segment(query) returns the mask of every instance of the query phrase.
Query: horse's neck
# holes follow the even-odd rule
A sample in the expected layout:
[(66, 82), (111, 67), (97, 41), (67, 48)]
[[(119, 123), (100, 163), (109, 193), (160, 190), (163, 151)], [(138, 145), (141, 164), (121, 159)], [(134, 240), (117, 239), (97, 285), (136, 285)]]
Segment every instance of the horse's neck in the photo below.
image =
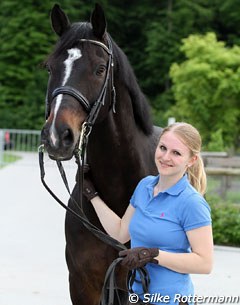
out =
[(115, 115), (111, 110), (105, 120), (95, 125), (90, 136), (88, 146), (88, 154), (87, 159), (90, 165), (94, 182), (99, 192), (105, 201), (119, 215), (123, 214), (135, 187), (141, 178), (150, 174), (156, 174), (156, 169), (154, 159), (154, 153), (156, 145), (156, 137), (152, 136), (146, 136), (139, 128), (135, 122), (133, 111), (129, 105), (120, 104), (116, 108), (117, 112)]
[(141, 172), (145, 173), (150, 166), (151, 170), (154, 166), (154, 156), (155, 144), (152, 137), (144, 135), (142, 131), (136, 126), (132, 112), (131, 114), (131, 109), (124, 108), (123, 112), (119, 110), (116, 114), (111, 112), (106, 120), (103, 122), (94, 126), (89, 143), (89, 147), (88, 152), (89, 156), (89, 160), (99, 168), (106, 169), (107, 166), (113, 170), (119, 170), (120, 167), (123, 170), (128, 169), (130, 170), (139, 167), (136, 174)]

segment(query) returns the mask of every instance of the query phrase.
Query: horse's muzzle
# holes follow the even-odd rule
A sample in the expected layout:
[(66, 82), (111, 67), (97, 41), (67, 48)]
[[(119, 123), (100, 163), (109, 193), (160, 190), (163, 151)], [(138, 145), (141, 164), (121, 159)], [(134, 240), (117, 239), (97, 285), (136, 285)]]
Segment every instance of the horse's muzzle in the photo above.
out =
[(57, 130), (52, 130), (47, 125), (42, 129), (41, 138), (41, 143), (44, 144), (46, 150), (50, 158), (54, 160), (68, 160), (72, 158), (74, 150), (76, 145), (76, 141), (74, 137), (74, 135), (71, 129), (66, 127), (67, 126), (62, 126)]

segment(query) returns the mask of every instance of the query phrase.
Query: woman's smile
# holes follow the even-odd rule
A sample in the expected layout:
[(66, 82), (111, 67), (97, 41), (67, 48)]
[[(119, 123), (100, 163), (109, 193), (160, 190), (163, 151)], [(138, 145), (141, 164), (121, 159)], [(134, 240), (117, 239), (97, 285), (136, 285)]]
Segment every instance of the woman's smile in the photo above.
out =
[(160, 164), (162, 168), (167, 168), (172, 167), (174, 166), (163, 161), (160, 161)]

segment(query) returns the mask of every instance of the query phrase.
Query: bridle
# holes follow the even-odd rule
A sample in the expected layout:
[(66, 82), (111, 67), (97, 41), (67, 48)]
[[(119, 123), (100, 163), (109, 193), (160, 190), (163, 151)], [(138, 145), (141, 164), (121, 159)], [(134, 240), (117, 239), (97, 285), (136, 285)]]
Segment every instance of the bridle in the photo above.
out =
[[(96, 40), (86, 39), (80, 39), (79, 41), (84, 43), (85, 42), (94, 44), (100, 46), (108, 55), (108, 61), (105, 79), (102, 88), (98, 97), (96, 101), (91, 105), (87, 98), (77, 89), (70, 86), (61, 86), (56, 88), (52, 93), (50, 102), (47, 97), (46, 108), (49, 106), (53, 99), (57, 97), (60, 94), (70, 95), (76, 99), (88, 114), (87, 120), (86, 121), (90, 127), (95, 123), (100, 109), (103, 104), (104, 106), (108, 84), (111, 80), (111, 90), (112, 98), (113, 112), (116, 112), (115, 108), (116, 100), (116, 93), (114, 85), (114, 70), (113, 53), (112, 42), (108, 34), (107, 36), (108, 46), (101, 42)], [(46, 120), (50, 114), (48, 108), (46, 111)]]
[[(64, 170), (61, 161), (56, 161), (60, 174), (72, 201), (79, 209), (79, 213), (78, 213), (62, 202), (48, 186), (45, 181), (44, 158), (44, 144), (40, 145), (38, 150), (39, 154), (39, 160), (41, 181), (46, 189), (57, 202), (67, 211), (74, 215), (88, 230), (105, 243), (119, 251), (127, 249), (125, 245), (101, 231), (100, 229), (89, 222), (83, 210), (82, 203), (82, 194), (84, 174), (85, 155), (89, 136), (93, 126), (98, 116), (99, 112), (105, 101), (108, 84), (111, 80), (112, 106), (113, 111), (115, 114), (116, 94), (114, 83), (114, 70), (112, 42), (109, 36), (107, 35), (108, 46), (99, 41), (88, 39), (80, 39), (81, 42), (88, 42), (99, 46), (108, 53), (108, 61), (105, 80), (97, 100), (91, 105), (86, 97), (78, 90), (70, 86), (61, 86), (55, 89), (52, 93), (50, 102), (60, 94), (70, 95), (76, 99), (88, 114), (87, 118), (83, 124), (77, 148), (75, 150), (74, 155), (78, 166), (79, 178), (79, 196), (80, 204), (78, 204), (72, 196), (70, 190)], [(115, 278), (115, 269), (117, 264), (123, 259), (117, 258), (112, 262), (107, 271), (102, 292), (101, 303), (102, 305), (113, 304), (114, 293), (116, 293), (120, 305), (120, 299), (115, 290), (117, 286)], [(146, 269), (143, 267), (138, 269), (144, 289), (147, 293), (149, 282), (149, 277)], [(48, 107), (50, 104), (47, 99), (46, 106), (46, 119), (49, 115)], [(129, 271), (128, 278), (133, 277)]]
[[(60, 94), (66, 94), (75, 98), (83, 107), (88, 114), (87, 118), (83, 124), (77, 148), (75, 150), (74, 154), (79, 172), (79, 189), (82, 190), (84, 174), (85, 154), (89, 136), (91, 132), (92, 127), (96, 120), (100, 109), (104, 104), (109, 80), (111, 79), (113, 96), (115, 101), (115, 89), (113, 79), (113, 52), (111, 39), (107, 36), (108, 46), (99, 41), (87, 39), (80, 39), (81, 42), (85, 42), (92, 43), (99, 46), (108, 53), (109, 58), (108, 61), (105, 79), (99, 95), (96, 101), (91, 106), (87, 98), (78, 90), (69, 86), (60, 86), (54, 90), (51, 96), (51, 101)], [(44, 143), (39, 148), (39, 160), (42, 182), (48, 191), (60, 205), (80, 219), (88, 228), (91, 232), (93, 229), (93, 234), (97, 235), (100, 230), (89, 222), (84, 214), (82, 206), (82, 192), (79, 195), (80, 201), (80, 205), (72, 198), (64, 170), (61, 162), (56, 160), (62, 179), (71, 198), (77, 205), (79, 208), (80, 214), (77, 213), (62, 202), (51, 190), (46, 184), (44, 180), (45, 173), (44, 168)], [(101, 231), (100, 236), (100, 240), (104, 235), (104, 242), (109, 242), (114, 247), (119, 251), (120, 250), (126, 249), (126, 247), (117, 241), (111, 238)], [(105, 236), (107, 237), (107, 241), (106, 241)]]

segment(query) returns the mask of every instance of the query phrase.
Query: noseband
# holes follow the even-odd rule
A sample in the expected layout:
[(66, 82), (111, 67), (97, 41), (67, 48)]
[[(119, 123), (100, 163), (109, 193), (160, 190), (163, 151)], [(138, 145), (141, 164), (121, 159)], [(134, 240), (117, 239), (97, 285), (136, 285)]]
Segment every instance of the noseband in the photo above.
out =
[[(99, 95), (96, 101), (91, 105), (86, 97), (78, 90), (70, 86), (61, 86), (55, 89), (52, 93), (51, 98), (51, 102), (55, 98), (60, 94), (70, 95), (76, 99), (88, 114), (87, 121), (89, 125), (93, 125), (98, 115), (99, 111), (105, 100), (108, 83), (111, 73), (111, 80), (112, 84), (111, 85), (112, 89), (111, 90), (113, 98), (113, 110), (115, 113), (115, 103), (116, 99), (115, 98), (116, 94), (115, 93), (115, 89), (113, 79), (113, 72), (114, 74), (113, 67), (114, 66), (113, 59), (113, 55), (112, 44), (111, 40), (107, 34), (108, 47), (103, 43), (99, 41), (88, 39), (80, 39), (79, 42), (86, 42), (94, 44), (99, 46), (105, 51), (106, 51), (109, 57), (107, 68), (106, 76), (101, 90)], [(46, 105), (51, 105), (48, 101)], [(46, 119), (49, 116), (47, 115)]]

